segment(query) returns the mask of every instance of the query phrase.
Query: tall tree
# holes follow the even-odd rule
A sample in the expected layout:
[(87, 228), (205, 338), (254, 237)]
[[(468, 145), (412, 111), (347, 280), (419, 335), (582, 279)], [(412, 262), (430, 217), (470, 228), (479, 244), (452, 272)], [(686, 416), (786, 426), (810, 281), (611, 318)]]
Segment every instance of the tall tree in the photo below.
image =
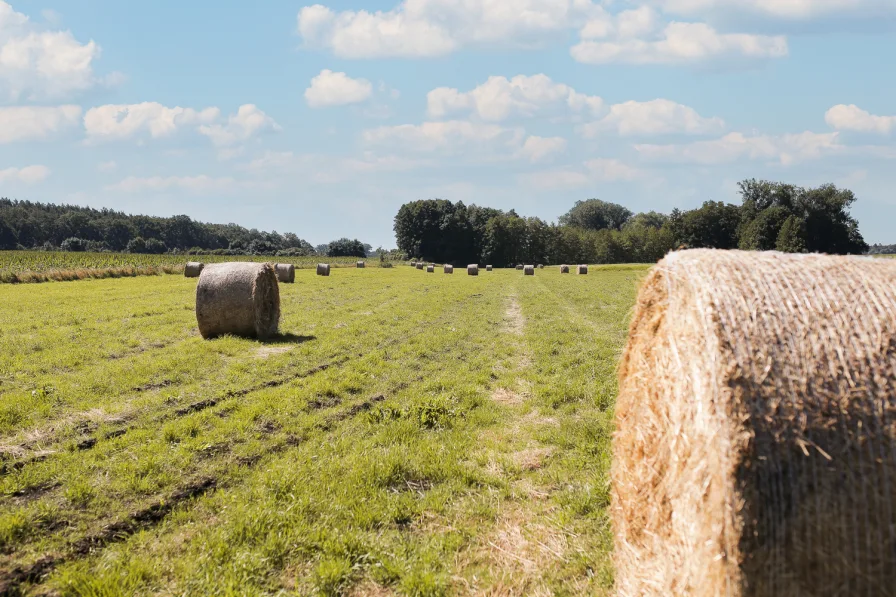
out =
[(583, 201), (577, 201), (571, 210), (559, 218), (559, 223), (564, 226), (571, 226), (590, 230), (613, 229), (619, 230), (632, 216), (632, 212), (623, 206), (596, 199), (590, 199)]

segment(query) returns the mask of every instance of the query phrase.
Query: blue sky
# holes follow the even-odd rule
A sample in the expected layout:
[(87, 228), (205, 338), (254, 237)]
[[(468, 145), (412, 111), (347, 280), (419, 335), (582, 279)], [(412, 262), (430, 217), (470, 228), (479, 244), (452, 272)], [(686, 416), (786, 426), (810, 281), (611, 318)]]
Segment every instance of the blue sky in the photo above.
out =
[(402, 202), (437, 197), (508, 209), (554, 221), (577, 200), (593, 197), (624, 204), (634, 211), (697, 207), (706, 199), (738, 201), (736, 181), (754, 177), (812, 186), (829, 182), (852, 189), (859, 199), (853, 210), (867, 241), (896, 243), (896, 0), (407, 0), (403, 2), (325, 1), (319, 4), (273, 0), (254, 4), (220, 1), (128, 3), (99, 0), (20, 1), (10, 4), (0, 1), (0, 195), (45, 202), (81, 204), (158, 215), (186, 214), (201, 220), (293, 232), (315, 244), (345, 235), (392, 248), (392, 218)]

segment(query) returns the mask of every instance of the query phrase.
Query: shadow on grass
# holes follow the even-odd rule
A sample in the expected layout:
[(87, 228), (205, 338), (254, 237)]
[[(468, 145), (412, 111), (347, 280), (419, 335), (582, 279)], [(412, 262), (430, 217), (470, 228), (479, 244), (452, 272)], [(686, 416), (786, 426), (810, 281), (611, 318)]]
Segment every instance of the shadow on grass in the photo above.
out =
[(270, 337), (264, 340), (260, 340), (260, 343), (267, 345), (302, 344), (306, 342), (317, 340), (316, 336), (305, 336), (288, 333), (286, 334), (278, 334)]

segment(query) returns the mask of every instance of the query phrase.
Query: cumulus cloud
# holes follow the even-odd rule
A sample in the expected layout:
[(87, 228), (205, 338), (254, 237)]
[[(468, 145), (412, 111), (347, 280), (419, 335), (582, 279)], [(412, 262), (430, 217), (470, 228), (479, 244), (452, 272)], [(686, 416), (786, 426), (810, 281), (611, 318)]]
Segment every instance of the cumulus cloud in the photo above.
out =
[(84, 117), (84, 125), (88, 140), (94, 142), (103, 141), (124, 140), (147, 135), (152, 138), (160, 138), (170, 136), (182, 128), (212, 122), (220, 117), (220, 109), (213, 107), (197, 110), (179, 107), (170, 108), (155, 102), (144, 102), (139, 104), (112, 104), (95, 107), (88, 110)]
[(199, 132), (210, 138), (216, 146), (225, 146), (243, 142), (260, 133), (280, 131), (282, 129), (274, 120), (253, 104), (247, 104), (240, 107), (236, 115), (230, 115), (226, 124), (216, 124), (199, 126)]
[(391, 10), (370, 12), (349, 10), (337, 12), (319, 4), (302, 8), (298, 15), (298, 30), (307, 45), (331, 49), (338, 56), (348, 58), (409, 57), (429, 57), (445, 55), (464, 46), (490, 44), (531, 44), (583, 22), (596, 5), (590, 0), (471, 0), (406, 0)]
[(740, 11), (779, 19), (804, 20), (834, 15), (853, 16), (869, 16), (896, 13), (896, 4), (890, 0), (652, 0), (652, 4), (669, 13), (692, 16), (721, 11)]
[(364, 142), (371, 145), (393, 145), (412, 150), (423, 151), (442, 151), (451, 152), (473, 147), (483, 149), (487, 146), (502, 146), (506, 148), (518, 148), (523, 140), (524, 134), (522, 130), (517, 128), (507, 128), (496, 125), (483, 125), (466, 121), (453, 120), (438, 122), (425, 122), (419, 125), (410, 124), (380, 127), (368, 130), (363, 133)]
[(62, 131), (77, 125), (81, 115), (81, 107), (74, 105), (65, 105), (56, 107), (34, 107), (28, 106), (0, 108), (0, 144), (31, 140), (44, 139)]
[(896, 129), (896, 116), (877, 116), (866, 111), (853, 104), (849, 105), (840, 104), (829, 109), (825, 115), (825, 122), (836, 130), (845, 131), (868, 132), (887, 134)]
[(309, 106), (313, 108), (344, 105), (363, 102), (371, 96), (373, 87), (371, 83), (364, 79), (354, 79), (348, 76), (343, 72), (335, 72), (325, 69), (311, 80), (311, 85), (305, 91), (304, 95)]
[(456, 88), (441, 87), (430, 91), (427, 96), (427, 110), (430, 117), (439, 118), (461, 111), (471, 111), (484, 121), (501, 121), (511, 117), (529, 117), (543, 115), (586, 112), (595, 115), (603, 108), (603, 102), (600, 97), (583, 94), (564, 84), (554, 82), (547, 75), (538, 74), (532, 76), (518, 75), (511, 79), (501, 76), (492, 76), (485, 82), (468, 92), (461, 92)]
[(45, 31), (32, 24), (27, 16), (14, 10), (11, 5), (0, 0), (0, 92), (5, 92), (12, 101), (25, 97), (34, 100), (57, 98), (88, 89), (100, 82), (93, 72), (93, 64), (100, 54), (100, 48), (93, 40), (83, 43), (78, 41), (70, 31)]
[(733, 132), (719, 139), (685, 144), (671, 144), (667, 145), (647, 144), (635, 145), (635, 148), (643, 158), (656, 161), (691, 163), (710, 165), (728, 163), (743, 159), (777, 162), (786, 166), (795, 162), (819, 158), (846, 148), (839, 143), (838, 133), (819, 134), (808, 132), (778, 136), (762, 135), (748, 136), (738, 132)]
[(567, 144), (566, 140), (561, 137), (549, 137), (529, 136), (523, 144), (522, 148), (518, 151), (518, 156), (531, 162), (537, 162), (542, 161), (554, 154), (565, 151)]
[(0, 170), (0, 182), (18, 182), (26, 184), (33, 184), (45, 180), (51, 173), (50, 169), (42, 165), (33, 165), (21, 168), (12, 167)]
[[(571, 55), (576, 61), (588, 64), (623, 63), (638, 64), (676, 64), (702, 62), (714, 59), (732, 58), (767, 59), (784, 57), (789, 53), (786, 37), (737, 33), (721, 33), (705, 23), (672, 22), (647, 38), (618, 36), (607, 39), (585, 39), (570, 49)], [(590, 30), (586, 27), (583, 31), (596, 37), (600, 32), (594, 28)]]
[(579, 130), (585, 138), (594, 138), (604, 131), (611, 131), (624, 136), (673, 134), (677, 133), (688, 134), (707, 134), (718, 133), (724, 130), (725, 124), (722, 119), (715, 117), (702, 117), (693, 108), (665, 99), (658, 99), (645, 102), (629, 101), (611, 106), (607, 115), (601, 120), (583, 125)]
[(544, 171), (528, 173), (521, 176), (522, 182), (528, 186), (534, 187), (542, 190), (575, 189), (587, 187), (602, 183), (628, 182), (638, 180), (646, 180), (650, 178), (648, 174), (640, 169), (629, 165), (617, 159), (607, 158), (595, 158), (584, 162), (578, 167), (558, 168)]

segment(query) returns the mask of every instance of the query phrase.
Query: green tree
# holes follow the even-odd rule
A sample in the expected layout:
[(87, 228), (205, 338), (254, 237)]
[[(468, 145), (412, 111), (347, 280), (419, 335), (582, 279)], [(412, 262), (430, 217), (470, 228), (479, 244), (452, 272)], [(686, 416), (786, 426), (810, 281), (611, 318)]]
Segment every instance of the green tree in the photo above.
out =
[(701, 208), (684, 212), (675, 209), (670, 217), (669, 226), (675, 237), (677, 244), (683, 244), (690, 248), (707, 248), (730, 249), (736, 248), (738, 244), (738, 232), (741, 221), (741, 211), (739, 206), (720, 202), (706, 201)]
[(88, 246), (88, 241), (75, 237), (64, 239), (59, 248), (63, 251), (74, 252), (82, 252), (87, 250)]
[(17, 235), (14, 229), (2, 218), (0, 218), (0, 250), (10, 250), (15, 249), (18, 241)]
[(356, 239), (341, 238), (328, 244), (327, 257), (340, 257), (344, 256), (357, 257), (366, 257), (366, 252), (364, 244), (360, 241)]
[(583, 201), (577, 201), (571, 210), (559, 218), (559, 223), (563, 226), (571, 226), (589, 230), (614, 229), (620, 229), (632, 216), (632, 212), (623, 206), (596, 199), (590, 199)]
[(805, 229), (803, 221), (795, 216), (791, 216), (786, 219), (779, 232), (776, 242), (776, 250), (791, 253), (806, 253)]
[(787, 220), (793, 217), (790, 210), (781, 206), (772, 206), (763, 210), (748, 224), (742, 228), (739, 241), (739, 248), (746, 250), (758, 250), (763, 251), (774, 250), (782, 227)]
[(142, 254), (146, 253), (146, 242), (143, 238), (138, 236), (127, 243), (126, 250), (129, 253), (138, 254)]

